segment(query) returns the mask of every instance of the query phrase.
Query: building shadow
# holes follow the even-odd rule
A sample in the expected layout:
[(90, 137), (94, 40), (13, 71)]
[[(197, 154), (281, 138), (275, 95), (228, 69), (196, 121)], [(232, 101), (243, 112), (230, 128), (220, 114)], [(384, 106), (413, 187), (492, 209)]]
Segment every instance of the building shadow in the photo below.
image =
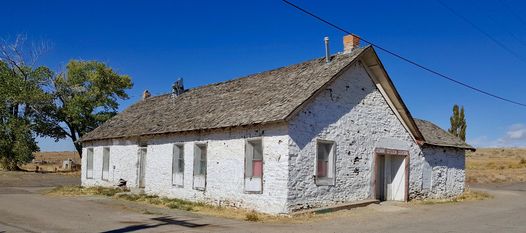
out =
[(117, 233), (130, 232), (148, 229), (155, 228), (167, 225), (173, 225), (180, 226), (188, 228), (196, 228), (209, 226), (211, 224), (198, 224), (194, 223), (184, 220), (177, 220), (173, 218), (164, 216), (162, 217), (151, 218), (151, 220), (155, 220), (159, 223), (150, 223), (138, 224), (124, 227), (117, 229), (106, 231), (103, 232), (106, 233)]

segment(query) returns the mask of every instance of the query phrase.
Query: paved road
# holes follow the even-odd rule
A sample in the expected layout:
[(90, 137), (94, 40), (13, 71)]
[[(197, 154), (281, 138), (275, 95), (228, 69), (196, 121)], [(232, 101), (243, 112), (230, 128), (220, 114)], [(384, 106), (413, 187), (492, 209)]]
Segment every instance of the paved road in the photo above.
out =
[(51, 174), (45, 177), (43, 185), (25, 183), (23, 178), (14, 183), (6, 182), (6, 178), (0, 174), (0, 232), (132, 232), (136, 231), (157, 232), (526, 232), (526, 183), (483, 187), (496, 197), (490, 200), (451, 204), (423, 205), (389, 203), (340, 212), (299, 224), (278, 224), (256, 223), (203, 216), (183, 211), (171, 210), (100, 197), (52, 197), (39, 194), (45, 188), (37, 186), (55, 185), (65, 183), (76, 184), (78, 178), (55, 177)]

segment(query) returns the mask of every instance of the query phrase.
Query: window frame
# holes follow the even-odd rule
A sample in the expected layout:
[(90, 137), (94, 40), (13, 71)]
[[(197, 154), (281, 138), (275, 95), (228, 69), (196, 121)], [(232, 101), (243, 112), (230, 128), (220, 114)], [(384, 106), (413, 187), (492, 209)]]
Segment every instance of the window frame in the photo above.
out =
[[(88, 147), (86, 151), (86, 179), (94, 179), (93, 173), (94, 167), (94, 148), (90, 147)], [(89, 176), (89, 173), (91, 167), (91, 176)], [(89, 166), (90, 164), (90, 156), (91, 158), (91, 166)]]
[[(244, 168), (243, 172), (244, 176), (244, 193), (251, 194), (261, 194), (263, 193), (264, 173), (265, 162), (263, 137), (256, 137), (254, 138), (250, 138), (245, 140), (244, 157)], [(250, 164), (252, 171), (252, 176), (248, 176), (247, 173), (247, 169), (248, 165), (247, 156), (248, 148), (249, 146), (253, 147), (253, 142), (258, 142), (261, 146), (261, 165), (262, 163), (261, 172), (261, 176), (253, 176), (253, 163), (254, 159), (252, 154), (252, 161)], [(245, 187), (247, 178), (251, 179), (256, 178), (261, 179), (261, 184), (260, 191), (247, 191)]]
[(110, 147), (104, 146), (102, 152), (102, 163), (101, 176), (101, 180), (106, 181), (108, 181), (110, 177), (104, 177), (104, 175), (105, 169), (104, 171), (105, 160), (106, 150), (107, 152), (108, 159), (107, 164), (108, 171), (107, 169), (108, 176), (109, 176), (110, 172), (110, 155), (111, 151)]
[[(318, 186), (334, 186), (336, 182), (336, 165), (337, 149), (337, 145), (336, 141), (323, 139), (316, 139), (315, 151), (314, 164), (314, 172), (315, 184)], [(327, 167), (327, 176), (323, 177), (318, 177), (318, 160), (319, 156), (318, 153), (320, 144), (332, 144), (329, 154), (327, 159), (329, 163)]]
[[(205, 191), (206, 190), (207, 182), (207, 175), (208, 155), (208, 143), (206, 142), (197, 142), (195, 143), (194, 144), (194, 148), (193, 175), (193, 179), (192, 183), (193, 189), (201, 191)], [(203, 176), (204, 178), (204, 187), (195, 187), (194, 183), (195, 181), (195, 177), (197, 176)], [(196, 173), (196, 165), (197, 151), (198, 147), (200, 151), (199, 158), (199, 173), (200, 174)], [(203, 160), (202, 161), (203, 154), (203, 150), (202, 146), (203, 147), (205, 148), (204, 153), (205, 151), (204, 170), (204, 174), (201, 173), (201, 172), (203, 168), (202, 164)]]
[[(175, 143), (173, 144), (172, 153), (172, 174), (171, 172), (172, 178), (172, 186), (181, 188), (184, 187), (184, 182), (185, 162), (185, 158), (184, 147), (185, 147), (184, 143)], [(179, 172), (182, 176), (182, 184), (175, 184), (174, 175)], [(181, 165), (181, 156), (182, 158), (182, 171), (178, 171)], [(175, 152), (177, 147), (177, 149), (180, 153), (176, 156)], [(177, 165), (176, 167), (175, 160), (177, 160)]]
[[(146, 162), (147, 162), (148, 151), (148, 146), (145, 142), (141, 142), (137, 148), (137, 173), (136, 171), (137, 177), (137, 187), (140, 189), (144, 189), (146, 184), (146, 170), (147, 166)], [(142, 157), (142, 151), (144, 151), (144, 155)], [(144, 177), (141, 179), (141, 177), (142, 176)], [(141, 181), (142, 180), (142, 183), (141, 185)]]

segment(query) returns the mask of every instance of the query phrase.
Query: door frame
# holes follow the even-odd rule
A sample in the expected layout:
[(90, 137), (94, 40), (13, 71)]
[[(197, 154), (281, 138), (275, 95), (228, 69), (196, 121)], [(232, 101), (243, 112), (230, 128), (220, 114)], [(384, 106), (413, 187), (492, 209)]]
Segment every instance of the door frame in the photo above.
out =
[[(405, 174), (405, 191), (404, 200), (406, 203), (409, 199), (409, 169), (410, 155), (408, 150), (403, 150), (383, 148), (375, 148), (374, 152), (373, 165), (373, 169), (374, 173), (372, 174), (371, 185), (371, 191), (373, 199), (377, 199), (378, 195), (376, 191), (378, 183), (377, 181), (378, 177), (377, 178), (378, 170), (378, 158), (383, 155), (384, 156), (404, 156), (405, 170), (404, 168)], [(384, 163), (385, 165), (385, 160)]]
[[(146, 164), (141, 157), (141, 150), (145, 149), (144, 150), (146, 151), (144, 155), (144, 160), (146, 160), (146, 158), (148, 151), (147, 146), (139, 146), (137, 152), (137, 187), (143, 189), (141, 188), (145, 188), (145, 183), (146, 168)], [(144, 173), (143, 181), (143, 185), (144, 187), (141, 187), (141, 170), (143, 174)], [(144, 166), (142, 165), (144, 162)]]

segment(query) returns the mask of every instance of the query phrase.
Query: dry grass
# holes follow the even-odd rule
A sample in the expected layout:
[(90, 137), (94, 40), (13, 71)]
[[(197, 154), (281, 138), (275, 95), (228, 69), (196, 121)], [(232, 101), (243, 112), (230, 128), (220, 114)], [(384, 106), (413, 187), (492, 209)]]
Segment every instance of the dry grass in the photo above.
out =
[(113, 188), (99, 187), (91, 187), (71, 186), (58, 186), (47, 192), (51, 195), (73, 196), (96, 195), (101, 195), (105, 196), (112, 197), (117, 193), (122, 192), (122, 190), (117, 189)]
[(256, 222), (259, 221), (259, 217), (258, 213), (254, 212), (250, 212), (252, 213), (247, 213), (245, 216), (245, 220), (250, 221)]
[(464, 193), (459, 196), (451, 198), (441, 199), (435, 199), (415, 200), (411, 201), (411, 203), (418, 204), (430, 205), (435, 204), (441, 204), (454, 203), (468, 201), (473, 201), (484, 200), (493, 198), (494, 197), (485, 192), (472, 190), (470, 189), (466, 189)]
[(264, 222), (273, 222), (288, 223), (303, 222), (311, 219), (316, 215), (312, 214), (308, 214), (293, 217), (285, 216), (276, 216), (259, 213), (250, 210), (228, 207), (214, 206), (203, 203), (187, 201), (179, 199), (160, 197), (155, 195), (135, 194), (124, 193), (116, 195), (118, 193), (123, 191), (115, 188), (95, 187), (67, 186), (61, 186), (53, 189), (48, 192), (49, 195), (77, 196), (94, 195), (99, 195), (111, 197), (117, 199), (136, 202), (158, 206), (159, 207), (189, 211), (212, 216), (228, 218), (240, 220)]
[(468, 152), (466, 156), (466, 183), (478, 183), (482, 184), (489, 183), (503, 183), (526, 182), (526, 148), (482, 148), (474, 152)]
[(33, 153), (34, 157), (35, 160), (42, 161), (47, 161), (50, 163), (62, 163), (62, 161), (67, 159), (71, 159), (76, 163), (80, 163), (80, 157), (78, 153), (73, 151), (64, 151), (62, 152), (37, 152)]
[[(50, 173), (54, 173), (80, 177), (80, 157), (77, 152), (71, 152), (65, 151), (63, 152), (37, 152), (33, 153), (34, 157), (33, 162), (21, 166), (22, 169), (28, 171), (36, 171), (37, 166), (39, 172)], [(67, 159), (71, 159), (76, 164), (78, 164), (76, 171), (64, 170), (62, 167), (62, 162)]]

